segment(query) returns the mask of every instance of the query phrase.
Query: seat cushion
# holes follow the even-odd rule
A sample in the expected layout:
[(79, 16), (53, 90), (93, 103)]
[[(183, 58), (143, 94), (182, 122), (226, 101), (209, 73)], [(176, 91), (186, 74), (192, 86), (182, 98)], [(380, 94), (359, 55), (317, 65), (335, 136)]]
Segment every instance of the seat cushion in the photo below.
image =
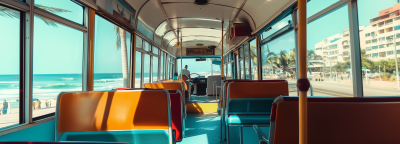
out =
[(228, 119), (228, 124), (234, 125), (245, 124), (269, 124), (270, 122), (270, 115), (230, 115)]

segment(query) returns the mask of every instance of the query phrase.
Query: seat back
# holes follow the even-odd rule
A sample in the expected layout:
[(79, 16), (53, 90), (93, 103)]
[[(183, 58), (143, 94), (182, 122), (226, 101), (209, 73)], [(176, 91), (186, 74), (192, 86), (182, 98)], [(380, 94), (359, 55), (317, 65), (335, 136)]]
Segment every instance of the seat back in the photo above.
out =
[[(173, 141), (169, 93), (165, 90), (135, 90), (87, 92), (61, 92), (58, 97), (57, 101), (56, 116), (56, 141), (94, 141), (125, 142), (144, 143), (148, 142), (167, 143), (172, 143)], [(156, 136), (160, 139), (152, 139), (143, 140), (152, 135)], [(140, 142), (139, 139), (133, 139), (133, 137), (142, 138)]]
[[(186, 87), (186, 83), (182, 80), (166, 80), (162, 81), (162, 83), (169, 82), (177, 82), (182, 83), (183, 87), (184, 85), (184, 90), (185, 90), (189, 89)], [(182, 92), (183, 94), (183, 91)]]
[(185, 105), (185, 96), (184, 89), (185, 91), (183, 84), (179, 82), (163, 82), (159, 83), (150, 83), (144, 84), (144, 88), (153, 89), (159, 89), (174, 90), (178, 90), (182, 92), (182, 104)]
[[(236, 80), (226, 80), (223, 85), (223, 86), (222, 90), (223, 88), (222, 96), (223, 94), (222, 100), (220, 97), (220, 108), (221, 108), (225, 109), (226, 105), (226, 102), (228, 94), (227, 92), (228, 86), (231, 82), (237, 82), (235, 83), (242, 82), (286, 82), (287, 84), (286, 80), (238, 80), (234, 79)], [(262, 90), (265, 88), (261, 89), (260, 89), (256, 91)], [(242, 91), (244, 92), (248, 91), (246, 90)]]
[[(311, 97), (307, 97), (307, 121), (308, 144), (335, 144), (339, 143), (344, 144), (349, 144), (360, 143), (364, 144), (387, 143), (400, 143), (400, 138), (397, 134), (400, 133), (400, 116), (396, 110), (400, 109), (400, 97), (373, 97), (355, 98), (351, 97), (343, 98), (321, 97), (317, 98)], [(299, 114), (298, 105), (298, 97), (280, 97), (275, 100), (271, 117), (271, 128), (269, 141), (273, 144), (299, 144), (299, 125), (298, 118)]]
[(270, 114), (272, 104), (275, 98), (282, 95), (287, 96), (289, 93), (288, 86), (288, 82), (282, 81), (284, 82), (230, 82), (227, 89), (228, 96), (226, 109), (228, 115), (231, 114), (240, 114), (241, 111), (244, 114)]
[[(221, 75), (215, 75), (211, 76), (208, 76), (207, 79), (207, 95), (217, 95), (213, 92), (215, 92), (214, 88), (216, 87), (214, 86), (221, 86)], [(216, 85), (214, 85), (214, 82), (216, 82)]]

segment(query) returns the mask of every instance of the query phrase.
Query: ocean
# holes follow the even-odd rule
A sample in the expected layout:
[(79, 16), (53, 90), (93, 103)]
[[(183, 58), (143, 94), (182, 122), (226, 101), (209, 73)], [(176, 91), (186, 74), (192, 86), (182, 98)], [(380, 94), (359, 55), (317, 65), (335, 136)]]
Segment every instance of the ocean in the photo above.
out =
[[(73, 91), (82, 91), (82, 74), (33, 74), (33, 99), (37, 98), (41, 100), (46, 99), (56, 99), (56, 98), (60, 92)], [(0, 103), (4, 100), (13, 101), (11, 108), (17, 108), (20, 106), (14, 101), (19, 100), (19, 75), (0, 75)], [(106, 90), (110, 90), (114, 88), (118, 88), (123, 87), (122, 83), (123, 79), (122, 73), (99, 73), (94, 75), (94, 91)], [(140, 73), (136, 73), (135, 77), (136, 84), (140, 81)], [(145, 81), (149, 81), (148, 79), (149, 73), (144, 73)]]

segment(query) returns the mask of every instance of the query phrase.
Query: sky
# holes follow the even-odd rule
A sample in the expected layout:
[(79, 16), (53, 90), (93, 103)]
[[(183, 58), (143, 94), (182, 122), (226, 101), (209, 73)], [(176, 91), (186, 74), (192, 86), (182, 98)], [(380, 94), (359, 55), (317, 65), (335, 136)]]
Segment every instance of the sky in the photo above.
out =
[[(41, 19), (34, 18), (34, 59), (33, 63), (34, 67), (34, 74), (65, 74), (82, 73), (83, 33), (77, 30), (59, 24), (55, 27), (46, 25)], [(95, 73), (122, 73), (121, 62), (122, 61), (120, 48), (117, 50), (115, 45), (116, 35), (114, 31), (114, 25), (106, 20), (96, 15), (95, 40)], [(0, 16), (0, 75), (11, 74), (19, 74), (19, 19)], [(335, 34), (342, 34), (343, 30), (349, 29), (348, 14), (348, 7), (346, 3), (344, 6), (309, 24), (307, 28), (307, 46), (309, 50), (315, 50), (314, 45), (326, 38)], [(358, 0), (359, 20), (359, 24), (363, 26), (368, 26), (370, 18), (377, 17), (379, 11), (393, 6), (398, 0), (367, 0)], [(35, 0), (35, 4), (41, 4), (45, 6), (55, 7), (65, 9), (72, 12), (59, 13), (58, 15), (80, 24), (82, 24), (83, 18), (83, 9), (75, 3), (68, 0)], [(267, 44), (271, 51), (278, 52), (281, 50), (291, 50), (294, 46), (294, 33), (290, 32)], [(309, 17), (340, 0), (311, 0), (307, 5), (307, 17)], [(194, 72), (210, 71), (209, 62), (202, 64), (201, 62), (189, 61), (186, 63), (191, 66), (190, 70)], [(278, 30), (286, 25), (288, 20), (291, 20), (291, 16), (289, 16), (272, 27), (272, 29), (264, 34), (264, 38), (270, 34)], [(148, 72), (150, 62), (149, 57), (145, 57), (144, 65), (146, 68), (145, 72)]]

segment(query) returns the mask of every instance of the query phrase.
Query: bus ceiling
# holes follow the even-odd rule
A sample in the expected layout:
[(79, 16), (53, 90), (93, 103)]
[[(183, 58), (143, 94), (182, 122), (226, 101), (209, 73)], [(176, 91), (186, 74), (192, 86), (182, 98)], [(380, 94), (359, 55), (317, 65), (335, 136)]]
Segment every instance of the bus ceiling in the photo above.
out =
[[(106, 1), (112, 4), (105, 4), (99, 1), (95, 2), (87, 1), (78, 1), (94, 8), (105, 16), (111, 16), (105, 14), (113, 9), (113, 13), (122, 13), (128, 21), (128, 23), (119, 19), (115, 19), (117, 23), (124, 23), (121, 25), (130, 30), (135, 31), (138, 35), (147, 41), (151, 41), (152, 44), (163, 49), (176, 56), (180, 56), (180, 48), (173, 45), (182, 42), (182, 48), (206, 48), (210, 46), (215, 46), (215, 55), (221, 55), (222, 37), (224, 37), (223, 43), (224, 47), (224, 52), (236, 47), (245, 40), (264, 31), (273, 24), (281, 19), (283, 15), (290, 12), (297, 2), (297, 0), (272, 0), (268, 1), (250, 0), (231, 0), (227, 1), (215, 0), (209, 0), (207, 4), (203, 5), (196, 5), (193, 0), (126, 0), (124, 1)], [(235, 25), (238, 24), (244, 24), (248, 30), (248, 35), (233, 38), (235, 35), (227, 33), (236, 26), (240, 27), (244, 25)], [(117, 7), (124, 10), (118, 11), (114, 10)]]

